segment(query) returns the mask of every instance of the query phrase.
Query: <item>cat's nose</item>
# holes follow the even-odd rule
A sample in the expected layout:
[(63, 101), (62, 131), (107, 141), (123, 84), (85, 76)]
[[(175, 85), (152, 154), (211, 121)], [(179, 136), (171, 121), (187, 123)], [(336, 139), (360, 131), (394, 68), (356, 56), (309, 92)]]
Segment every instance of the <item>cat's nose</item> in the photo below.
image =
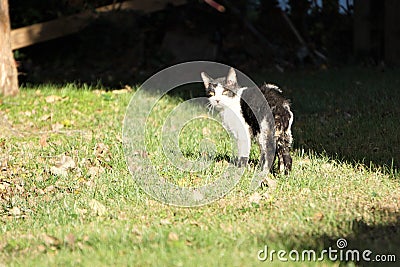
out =
[(219, 100), (215, 100), (217, 104), (221, 101)]

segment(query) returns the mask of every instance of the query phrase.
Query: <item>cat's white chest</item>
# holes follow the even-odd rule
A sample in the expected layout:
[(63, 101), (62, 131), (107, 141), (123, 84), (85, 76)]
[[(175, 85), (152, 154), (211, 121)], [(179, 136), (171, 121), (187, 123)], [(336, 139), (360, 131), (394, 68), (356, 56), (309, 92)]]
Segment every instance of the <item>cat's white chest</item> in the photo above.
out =
[(246, 139), (250, 137), (249, 134), (249, 125), (246, 123), (241, 111), (240, 104), (238, 103), (235, 105), (230, 106), (224, 108), (221, 113), (222, 120), (224, 127), (232, 133), (236, 139)]

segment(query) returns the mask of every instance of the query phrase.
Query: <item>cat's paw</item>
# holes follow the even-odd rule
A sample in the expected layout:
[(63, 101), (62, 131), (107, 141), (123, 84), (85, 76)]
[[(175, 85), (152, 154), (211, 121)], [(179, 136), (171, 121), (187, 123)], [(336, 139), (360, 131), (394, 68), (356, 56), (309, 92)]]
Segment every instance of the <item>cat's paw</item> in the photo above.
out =
[(246, 157), (239, 157), (236, 163), (236, 165), (240, 168), (242, 167), (246, 167), (248, 163), (248, 159), (250, 158)]

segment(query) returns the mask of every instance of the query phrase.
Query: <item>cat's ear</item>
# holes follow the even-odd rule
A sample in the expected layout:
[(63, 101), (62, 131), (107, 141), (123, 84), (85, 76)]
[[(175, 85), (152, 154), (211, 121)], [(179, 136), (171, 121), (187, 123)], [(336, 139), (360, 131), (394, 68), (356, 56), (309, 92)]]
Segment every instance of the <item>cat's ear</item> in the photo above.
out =
[(226, 76), (226, 81), (227, 85), (233, 85), (237, 84), (237, 80), (236, 73), (234, 69), (234, 68), (231, 67), (229, 70), (227, 77)]
[(205, 88), (208, 88), (210, 83), (212, 80), (213, 79), (204, 72), (201, 72), (201, 76), (204, 83)]

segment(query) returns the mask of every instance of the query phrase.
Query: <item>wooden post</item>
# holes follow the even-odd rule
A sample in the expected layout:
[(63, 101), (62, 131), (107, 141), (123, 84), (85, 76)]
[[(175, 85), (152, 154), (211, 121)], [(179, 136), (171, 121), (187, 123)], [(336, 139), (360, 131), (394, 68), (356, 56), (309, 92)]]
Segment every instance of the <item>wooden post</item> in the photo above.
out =
[(8, 6), (8, 0), (0, 0), (0, 94), (5, 95), (15, 95), (19, 92), (18, 83), (18, 74), (12, 51), (11, 44), (11, 33), (10, 22)]

